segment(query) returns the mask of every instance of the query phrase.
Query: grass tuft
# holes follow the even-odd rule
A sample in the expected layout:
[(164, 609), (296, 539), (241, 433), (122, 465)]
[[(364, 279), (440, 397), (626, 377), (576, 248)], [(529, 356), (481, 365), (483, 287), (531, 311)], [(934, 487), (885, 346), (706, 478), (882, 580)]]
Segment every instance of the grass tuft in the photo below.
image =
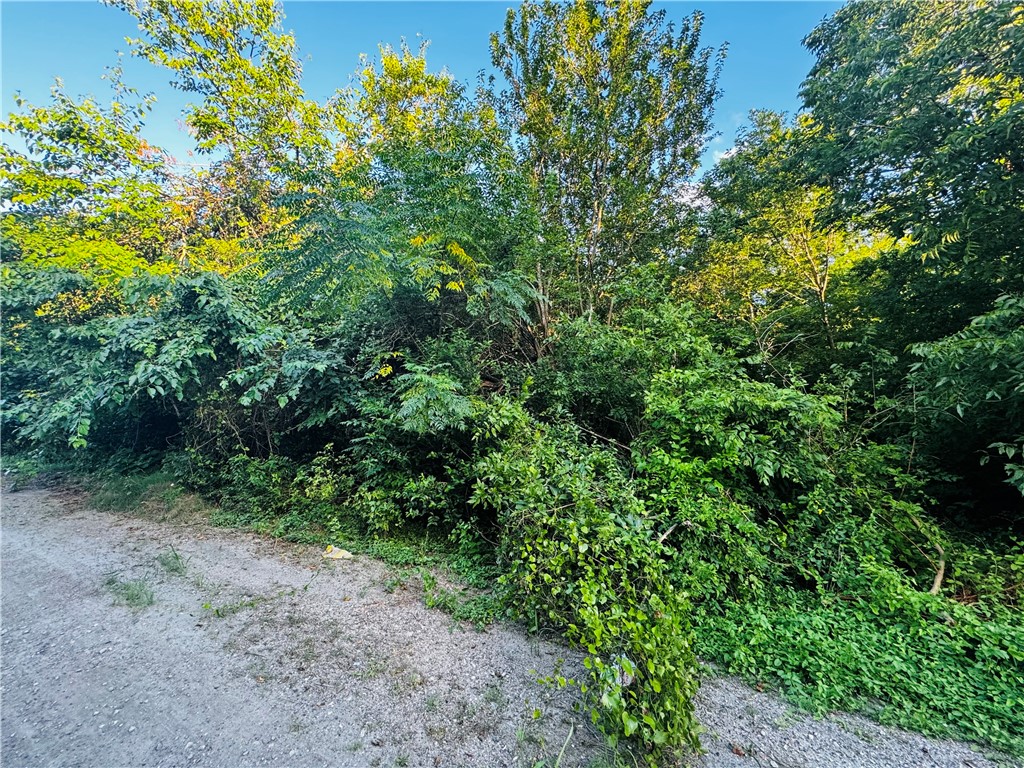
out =
[(109, 574), (106, 578), (104, 585), (114, 596), (116, 602), (123, 604), (134, 609), (141, 609), (154, 604), (155, 600), (154, 592), (145, 580), (141, 579), (135, 580), (122, 580), (115, 574)]
[(175, 484), (174, 477), (169, 472), (159, 472), (121, 476), (97, 477), (93, 479), (91, 499), (92, 506), (99, 511), (120, 513), (137, 511), (148, 502), (169, 505), (180, 492), (180, 488)]
[(171, 545), (168, 550), (157, 555), (156, 559), (160, 566), (168, 573), (173, 575), (184, 576), (187, 572), (189, 559), (184, 557)]

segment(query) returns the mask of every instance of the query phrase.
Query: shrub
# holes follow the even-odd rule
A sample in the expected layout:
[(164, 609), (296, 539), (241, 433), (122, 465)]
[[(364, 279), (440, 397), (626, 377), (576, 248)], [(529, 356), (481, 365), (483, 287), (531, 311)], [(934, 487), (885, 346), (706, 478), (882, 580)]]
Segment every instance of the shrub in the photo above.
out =
[(508, 419), (508, 403), (498, 407), (500, 418), (514, 427), (499, 450), (487, 453), (475, 464), (476, 482), (471, 503), (496, 511), (502, 538), (498, 548), (505, 573), (501, 580), (510, 602), (535, 630), (543, 625), (563, 629), (571, 642), (586, 650), (590, 679), (578, 685), (591, 698), (593, 718), (615, 744), (621, 737), (632, 737), (648, 748), (652, 765), (665, 750), (698, 746), (691, 697), (698, 688), (687, 597), (671, 583), (663, 549), (630, 482), (610, 452), (582, 444), (571, 430), (543, 426), (524, 418)]

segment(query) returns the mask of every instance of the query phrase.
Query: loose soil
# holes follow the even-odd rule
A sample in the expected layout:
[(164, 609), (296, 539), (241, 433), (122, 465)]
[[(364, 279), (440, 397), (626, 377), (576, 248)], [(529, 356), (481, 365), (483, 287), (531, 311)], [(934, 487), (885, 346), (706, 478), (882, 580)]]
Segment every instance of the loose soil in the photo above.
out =
[[(553, 638), (530, 636), (516, 626), (493, 626), (482, 633), (424, 605), (418, 584), (401, 584), (387, 566), (371, 559), (323, 560), (318, 549), (212, 527), (197, 519), (154, 520), (147, 514), (106, 514), (90, 509), (82, 495), (72, 491), (26, 490), (2, 495), (0, 637), (0, 761), (5, 766), (535, 766), (588, 766), (611, 765), (611, 758), (572, 689), (540, 685), (537, 679), (555, 674), (581, 675), (580, 657)], [(705, 680), (697, 704), (706, 752), (690, 761), (702, 766), (883, 766), (980, 768), (994, 764), (964, 744), (933, 741), (846, 715), (817, 720), (793, 711), (779, 699), (726, 677)], [(153, 604), (131, 606), (111, 584), (139, 581), (152, 590)]]

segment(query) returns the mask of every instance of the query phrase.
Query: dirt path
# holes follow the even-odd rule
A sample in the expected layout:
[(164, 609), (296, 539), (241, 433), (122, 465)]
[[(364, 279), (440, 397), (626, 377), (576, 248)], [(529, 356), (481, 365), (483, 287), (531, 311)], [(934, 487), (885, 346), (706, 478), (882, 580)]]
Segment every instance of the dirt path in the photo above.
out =
[[(565, 745), (561, 766), (610, 764), (605, 748), (571, 693), (537, 685), (536, 676), (577, 671), (578, 658), (556, 643), (529, 638), (514, 628), (496, 627), (482, 633), (453, 624), (449, 616), (425, 608), (418, 592), (393, 586), (390, 570), (369, 558), (325, 562), (316, 550), (194, 524), (162, 523), (87, 510), (75, 494), (24, 490), (2, 496), (2, 669), (0, 709), (3, 765), (148, 766), (533, 766), (541, 759), (551, 768)], [(849, 716), (816, 721), (793, 713), (779, 700), (727, 679), (706, 682), (698, 705), (709, 753), (698, 761), (705, 766), (989, 766), (989, 762), (962, 745), (932, 742)], [(115, 603), (117, 584), (140, 584), (152, 590), (154, 604), (137, 608)]]

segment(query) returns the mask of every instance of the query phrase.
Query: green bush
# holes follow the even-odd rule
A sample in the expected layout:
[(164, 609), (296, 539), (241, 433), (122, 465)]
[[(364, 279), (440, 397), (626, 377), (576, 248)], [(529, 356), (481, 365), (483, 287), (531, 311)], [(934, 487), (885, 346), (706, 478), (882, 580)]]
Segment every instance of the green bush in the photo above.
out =
[(702, 318), (692, 307), (662, 300), (651, 308), (635, 307), (623, 313), (614, 326), (596, 323), (579, 318), (559, 324), (549, 355), (540, 359), (532, 372), (536, 382), (529, 402), (537, 411), (569, 414), (590, 429), (622, 441), (632, 440), (644, 430), (645, 393), (654, 375), (673, 366), (701, 365), (717, 357), (700, 326)]
[(592, 716), (613, 743), (626, 736), (648, 747), (652, 765), (667, 750), (698, 746), (691, 697), (698, 688), (687, 597), (672, 584), (665, 556), (643, 506), (615, 457), (607, 451), (586, 446), (568, 430), (542, 426), (524, 417), (508, 419), (508, 404), (499, 407), (499, 417), (519, 428), (506, 436), (501, 449), (482, 456), (474, 469), (477, 477), (471, 504), (497, 512), (500, 533), (499, 561), (505, 572), (501, 581), (510, 602), (534, 629), (547, 625), (564, 630), (569, 641), (586, 650), (590, 679), (579, 686), (593, 703)]

